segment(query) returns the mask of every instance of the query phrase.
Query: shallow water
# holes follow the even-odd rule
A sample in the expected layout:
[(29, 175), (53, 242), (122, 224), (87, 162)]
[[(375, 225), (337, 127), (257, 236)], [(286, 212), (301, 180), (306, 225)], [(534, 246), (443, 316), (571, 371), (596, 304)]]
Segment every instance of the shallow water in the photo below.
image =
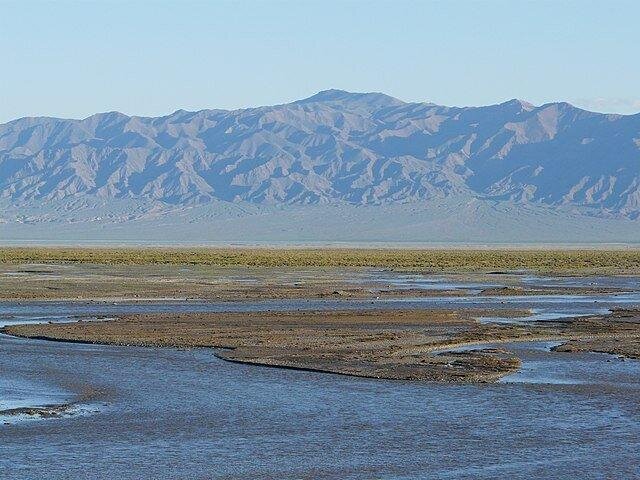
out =
[(609, 277), (603, 276), (571, 277), (573, 276), (557, 277), (546, 277), (542, 276), (524, 275), (521, 280), (524, 285), (536, 287), (598, 287), (615, 288), (633, 290), (640, 290), (640, 278), (632, 276), (613, 276)]
[[(551, 342), (501, 344), (522, 358), (523, 368), (494, 385), (452, 385), (373, 380), (228, 363), (214, 357), (212, 350), (158, 349), (58, 343), (0, 336), (0, 395), (5, 405), (57, 403), (76, 399), (87, 387), (102, 393), (78, 411), (62, 418), (34, 420), (3, 418), (0, 427), (0, 478), (31, 479), (103, 478), (134, 479), (250, 478), (411, 479), (436, 478), (474, 479), (513, 478), (638, 478), (640, 469), (640, 361), (623, 361), (610, 355), (550, 353)], [(534, 308), (534, 315), (581, 314), (618, 305), (640, 305), (638, 294), (612, 296), (494, 297), (399, 299), (370, 302), (347, 300), (230, 303), (180, 302), (117, 304), (48, 302), (0, 304), (0, 322), (68, 321), (76, 316), (98, 316), (137, 311), (198, 311), (339, 308), (475, 307)]]
[(404, 273), (400, 273), (389, 271), (374, 271), (363, 271), (359, 277), (351, 279), (351, 283), (360, 284), (365, 283), (371, 285), (376, 289), (392, 288), (401, 290), (406, 289), (413, 289), (437, 291), (456, 290), (472, 294), (477, 294), (483, 289), (503, 286), (502, 284), (488, 281), (473, 281), (466, 279), (451, 277), (443, 275), (427, 275)]
[(219, 302), (194, 300), (184, 301), (152, 301), (92, 302), (88, 301), (0, 302), (0, 324), (17, 319), (27, 322), (32, 316), (42, 320), (46, 317), (64, 317), (68, 315), (88, 316), (97, 315), (114, 315), (126, 313), (167, 312), (226, 312), (298, 310), (400, 309), (441, 308), (474, 309), (481, 308), (501, 310), (510, 309), (533, 309), (556, 312), (594, 314), (611, 307), (629, 307), (640, 306), (640, 292), (592, 295), (533, 295), (511, 296), (486, 296), (472, 295), (456, 297), (439, 296), (431, 297), (416, 297), (384, 298), (373, 300), (347, 299), (287, 299), (244, 301), (240, 302), (226, 301)]
[(46, 385), (34, 382), (30, 382), (16, 376), (3, 375), (0, 384), (0, 418), (2, 411), (17, 409), (41, 405), (54, 405), (64, 403), (72, 400), (72, 395), (68, 392), (50, 383)]
[[(640, 471), (637, 449), (640, 445), (639, 374), (637, 362), (591, 362), (587, 374), (579, 369), (572, 373), (574, 382), (542, 384), (518, 383), (461, 386), (381, 381), (230, 364), (217, 359), (207, 350), (186, 351), (77, 345), (3, 338), (1, 366), (14, 365), (15, 373), (28, 378), (54, 378), (61, 384), (78, 388), (85, 384), (104, 389), (107, 408), (93, 415), (1, 425), (0, 478), (141, 478), (202, 478), (496, 478), (551, 478), (601, 478), (604, 472), (616, 472), (615, 478), (631, 478)], [(564, 361), (564, 355), (547, 353), (551, 364)], [(612, 381), (623, 376), (621, 385)]]
[(568, 318), (580, 317), (597, 314), (604, 315), (611, 312), (610, 308), (605, 307), (601, 308), (593, 307), (589, 308), (581, 307), (574, 310), (566, 309), (562, 311), (535, 308), (531, 310), (531, 314), (526, 316), (514, 317), (488, 316), (477, 317), (478, 322), (485, 324), (488, 323), (511, 324), (525, 324), (533, 322), (551, 322)]

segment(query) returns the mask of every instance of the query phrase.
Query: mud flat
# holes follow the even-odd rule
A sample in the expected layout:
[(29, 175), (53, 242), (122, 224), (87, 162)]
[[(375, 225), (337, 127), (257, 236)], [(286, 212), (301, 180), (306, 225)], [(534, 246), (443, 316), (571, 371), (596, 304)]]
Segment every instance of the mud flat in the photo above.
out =
[[(74, 264), (0, 264), (0, 300), (90, 300), (111, 299), (116, 301), (127, 300), (164, 299), (197, 299), (238, 301), (256, 299), (327, 298), (364, 298), (426, 296), (445, 295), (456, 296), (463, 295), (473, 289), (476, 283), (470, 283), (467, 275), (456, 278), (432, 277), (428, 282), (420, 281), (422, 277), (414, 277), (408, 282), (405, 277), (374, 269), (297, 268), (226, 267), (158, 265), (111, 265), (78, 263)], [(489, 288), (492, 284), (483, 279), (477, 285), (481, 288)]]
[(553, 282), (554, 277), (534, 277), (518, 272), (496, 272), (492, 273), (456, 272), (452, 273), (404, 272), (378, 267), (279, 267), (141, 264), (107, 264), (57, 261), (46, 263), (12, 263), (6, 258), (0, 264), (0, 300), (135, 300), (188, 299), (230, 301), (265, 299), (324, 298), (346, 298), (363, 299), (477, 295), (486, 296), (523, 296), (568, 294), (583, 295), (616, 293), (640, 289), (640, 278), (627, 276), (609, 277), (605, 282), (599, 277), (580, 277), (562, 282)]
[(580, 338), (573, 339), (553, 348), (556, 352), (594, 352), (615, 355), (623, 358), (640, 359), (640, 311), (620, 309), (614, 310), (612, 314), (606, 317), (596, 317), (589, 320), (596, 330), (605, 331), (609, 328), (614, 331), (607, 335), (596, 335), (592, 337), (585, 335)]
[[(564, 342), (556, 351), (597, 351), (638, 358), (640, 354), (640, 310), (617, 310), (610, 314), (527, 323), (480, 323), (477, 319), (496, 312), (470, 309), (466, 310), (400, 310), (215, 313), (178, 313), (126, 315), (110, 321), (31, 325), (8, 325), (1, 330), (5, 333), (26, 338), (114, 345), (192, 348), (204, 347), (215, 348), (218, 357), (228, 361), (267, 366), (317, 371), (372, 378), (453, 382), (492, 382), (518, 369), (520, 362), (516, 355), (501, 347), (458, 349), (486, 343), (498, 344), (519, 341), (560, 340)], [(502, 316), (517, 319), (528, 312), (512, 310), (500, 312)]]

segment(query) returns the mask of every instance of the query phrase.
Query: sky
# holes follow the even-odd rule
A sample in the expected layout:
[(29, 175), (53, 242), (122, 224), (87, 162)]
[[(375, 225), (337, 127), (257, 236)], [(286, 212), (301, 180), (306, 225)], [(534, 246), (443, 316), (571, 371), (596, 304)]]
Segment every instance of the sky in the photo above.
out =
[(425, 101), (452, 106), (488, 105), (517, 97), (535, 104), (564, 100), (590, 110), (628, 114), (640, 112), (639, 1), (601, 0), (371, 1), (159, 1), (59, 1), (0, 0), (0, 123), (19, 117), (44, 115), (68, 118), (83, 118), (97, 112), (117, 110), (127, 114), (153, 116), (166, 114), (178, 109), (237, 108), (290, 102), (330, 88), (360, 92), (379, 91), (407, 101)]

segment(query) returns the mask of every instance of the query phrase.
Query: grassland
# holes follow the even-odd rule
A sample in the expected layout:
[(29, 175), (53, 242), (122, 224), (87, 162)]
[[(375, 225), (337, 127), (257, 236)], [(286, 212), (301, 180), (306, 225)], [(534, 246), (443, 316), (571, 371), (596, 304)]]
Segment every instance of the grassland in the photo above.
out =
[(225, 267), (249, 266), (254, 267), (374, 267), (431, 272), (478, 272), (530, 270), (542, 273), (567, 274), (640, 274), (640, 249), (583, 250), (573, 249), (552, 250), (480, 249), (459, 249), (443, 250), (326, 248), (322, 249), (300, 248), (100, 248), (35, 248), (8, 247), (0, 249), (0, 264), (46, 263), (50, 264), (155, 265), (191, 265)]

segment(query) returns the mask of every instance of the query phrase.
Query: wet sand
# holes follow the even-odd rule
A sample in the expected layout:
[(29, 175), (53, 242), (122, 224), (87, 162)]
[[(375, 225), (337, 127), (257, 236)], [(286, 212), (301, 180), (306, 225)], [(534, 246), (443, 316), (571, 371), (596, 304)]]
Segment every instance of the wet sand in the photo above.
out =
[(502, 348), (471, 348), (453, 351), (457, 348), (489, 343), (498, 344), (519, 341), (562, 340), (564, 344), (555, 351), (595, 351), (635, 358), (640, 358), (640, 310), (616, 310), (610, 314), (517, 323), (518, 318), (527, 315), (526, 311), (507, 310), (500, 313), (503, 318), (513, 317), (513, 323), (480, 322), (476, 319), (495, 314), (495, 310), (394, 310), (218, 313), (177, 313), (126, 315), (110, 321), (5, 326), (2, 331), (11, 335), (37, 339), (133, 346), (194, 348), (206, 347), (218, 349), (216, 355), (224, 360), (258, 365), (318, 371), (373, 378), (454, 382), (491, 382), (517, 370), (521, 362), (517, 356)]

